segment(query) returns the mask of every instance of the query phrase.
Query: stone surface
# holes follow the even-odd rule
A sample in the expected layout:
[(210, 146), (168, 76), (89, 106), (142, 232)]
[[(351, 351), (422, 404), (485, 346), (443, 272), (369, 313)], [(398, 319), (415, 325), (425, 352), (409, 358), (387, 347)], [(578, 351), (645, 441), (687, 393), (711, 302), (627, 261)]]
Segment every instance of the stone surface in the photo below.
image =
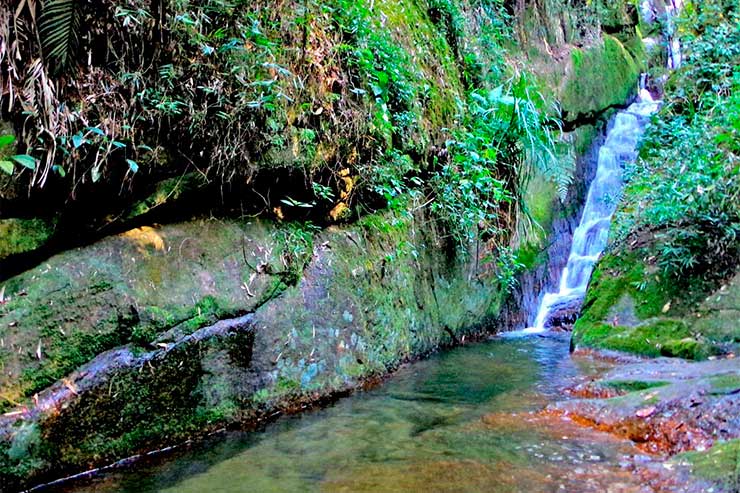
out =
[[(678, 359), (661, 358), (621, 365), (586, 385), (589, 389), (579, 388), (576, 393), (590, 398), (571, 400), (552, 405), (549, 410), (560, 412), (576, 421), (632, 440), (647, 452), (674, 454), (689, 450), (705, 450), (719, 440), (740, 438), (740, 360), (733, 358), (700, 362), (689, 362)], [(603, 391), (612, 388), (612, 394)]]
[(388, 215), (369, 216), (361, 224), (301, 236), (291, 226), (255, 221), (199, 221), (156, 228), (140, 228), (58, 256), (7, 283), (6, 299), (0, 310), (3, 373), (0, 382), (5, 414), (0, 421), (0, 474), (5, 484), (20, 484), (110, 461), (130, 454), (185, 439), (225, 424), (249, 421), (258, 416), (360, 385), (363, 381), (386, 374), (398, 364), (491, 327), (484, 324), (498, 313), (504, 295), (495, 276), (495, 264), (446, 256), (443, 237), (426, 218)]

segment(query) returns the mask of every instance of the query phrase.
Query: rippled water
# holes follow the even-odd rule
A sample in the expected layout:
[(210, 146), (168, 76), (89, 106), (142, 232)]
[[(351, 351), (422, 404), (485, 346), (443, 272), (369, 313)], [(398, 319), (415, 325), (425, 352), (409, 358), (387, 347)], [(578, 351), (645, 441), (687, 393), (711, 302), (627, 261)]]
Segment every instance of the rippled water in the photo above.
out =
[(404, 368), (381, 387), (343, 399), (331, 407), (281, 419), (258, 432), (229, 434), (166, 458), (138, 464), (86, 482), (64, 486), (62, 491), (183, 492), (267, 492), (300, 491), (350, 492), (373, 491), (566, 492), (644, 491), (639, 478), (620, 465), (637, 451), (628, 443), (575, 425), (558, 417), (545, 417), (535, 413), (548, 402), (561, 397), (564, 385), (600, 371), (598, 364), (588, 359), (570, 359), (566, 338), (538, 337), (526, 339), (500, 339), (452, 350)]

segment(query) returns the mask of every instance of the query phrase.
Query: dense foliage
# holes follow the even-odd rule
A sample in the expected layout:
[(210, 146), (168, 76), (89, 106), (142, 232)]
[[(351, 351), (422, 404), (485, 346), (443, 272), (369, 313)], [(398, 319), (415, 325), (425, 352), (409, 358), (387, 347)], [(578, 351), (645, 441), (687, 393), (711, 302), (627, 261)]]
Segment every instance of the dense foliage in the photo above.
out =
[[(521, 191), (533, 169), (538, 169), (564, 188), (569, 183), (572, 159), (554, 159), (558, 133), (556, 107), (539, 93), (534, 79), (504, 57), (516, 42), (515, 23), (527, 18), (520, 10), (532, 7), (499, 0), (350, 1), (346, 0), (272, 2), (233, 0), (51, 0), (44, 2), (24, 0), (14, 9), (2, 8), (1, 76), (8, 93), (2, 115), (15, 124), (19, 150), (36, 158), (19, 164), (5, 158), (0, 178), (0, 202), (24, 195), (54, 197), (55, 204), (101, 195), (101, 190), (140, 199), (166, 180), (215, 184), (223, 194), (239, 197), (240, 207), (288, 218), (336, 221), (387, 205), (405, 211), (429, 205), (458, 243), (465, 243), (474, 233), (486, 238), (500, 237), (509, 227), (517, 207), (526, 210)], [(594, 36), (610, 10), (601, 2), (576, 1), (562, 13), (548, 2), (536, 5), (532, 15), (571, 15), (567, 36)], [(554, 36), (549, 29), (542, 35), (553, 42), (568, 41)]]
[(684, 64), (667, 82), (664, 107), (649, 129), (642, 148), (641, 159), (628, 170), (629, 183), (625, 191), (626, 200), (616, 222), (619, 228), (618, 237), (623, 238), (634, 232), (639, 235), (652, 230), (658, 241), (658, 262), (667, 273), (678, 277), (689, 274), (715, 276), (735, 267), (740, 251), (740, 71), (740, 5), (737, 0), (715, 0), (688, 4), (678, 25), (684, 51)]

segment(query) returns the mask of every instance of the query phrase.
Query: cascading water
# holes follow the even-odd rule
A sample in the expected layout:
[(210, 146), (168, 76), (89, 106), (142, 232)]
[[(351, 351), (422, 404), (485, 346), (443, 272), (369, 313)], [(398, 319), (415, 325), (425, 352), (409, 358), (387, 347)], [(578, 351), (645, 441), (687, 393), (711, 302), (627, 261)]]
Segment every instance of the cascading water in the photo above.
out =
[(666, 3), (666, 28), (667, 50), (667, 57), (668, 59), (667, 66), (669, 70), (674, 70), (680, 68), (682, 61), (682, 54), (680, 41), (677, 36), (675, 19), (683, 6), (683, 0), (672, 0)]
[(674, 70), (680, 68), (682, 61), (682, 56), (681, 45), (676, 33), (676, 26), (675, 19), (679, 14), (683, 7), (683, 0), (670, 0), (657, 2), (654, 0), (641, 0), (640, 7), (642, 18), (646, 23), (651, 24), (662, 18), (664, 23), (664, 29), (663, 34), (666, 44), (667, 66), (668, 70)]
[(572, 310), (582, 302), (594, 266), (606, 245), (611, 217), (615, 210), (623, 184), (622, 175), (624, 165), (637, 157), (636, 149), (638, 141), (651, 114), (657, 110), (660, 103), (653, 100), (647, 90), (641, 88), (637, 101), (617, 114), (612, 128), (607, 134), (607, 138), (599, 153), (596, 175), (590, 186), (584, 210), (579, 225), (574, 233), (572, 246), (566, 267), (562, 273), (558, 292), (545, 294), (540, 304), (534, 327), (525, 329), (525, 333), (543, 332), (548, 326), (548, 319), (561, 310)]
[[(617, 114), (614, 124), (599, 152), (596, 175), (590, 186), (585, 207), (579, 224), (573, 236), (573, 241), (567, 264), (561, 275), (558, 292), (543, 294), (533, 327), (519, 331), (524, 334), (543, 332), (556, 322), (572, 319), (582, 303), (595, 264), (606, 245), (611, 220), (623, 185), (622, 172), (624, 165), (637, 157), (636, 147), (649, 116), (659, 108), (660, 102), (654, 101), (647, 89), (647, 76), (643, 74), (640, 79), (640, 89), (637, 101)], [(665, 24), (663, 34), (666, 44), (667, 66), (670, 71), (679, 68), (682, 62), (681, 44), (676, 34), (675, 19), (683, 8), (683, 0), (668, 0), (657, 2), (653, 0), (643, 0), (639, 3), (643, 20), (650, 24), (663, 17)]]

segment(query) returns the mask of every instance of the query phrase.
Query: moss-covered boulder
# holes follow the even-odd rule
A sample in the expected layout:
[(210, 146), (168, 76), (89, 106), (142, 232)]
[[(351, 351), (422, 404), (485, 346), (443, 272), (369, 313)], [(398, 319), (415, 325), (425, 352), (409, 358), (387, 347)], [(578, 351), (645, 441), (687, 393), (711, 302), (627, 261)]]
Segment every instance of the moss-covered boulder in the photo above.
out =
[(701, 359), (734, 351), (740, 342), (740, 325), (737, 321), (740, 314), (740, 275), (719, 284), (707, 284), (699, 280), (677, 279), (664, 275), (655, 265), (655, 257), (649, 248), (613, 250), (600, 260), (593, 274), (581, 315), (574, 328), (573, 341), (575, 346), (616, 350), (650, 356), (673, 356), (691, 359)]
[(740, 488), (740, 439), (720, 441), (707, 450), (686, 452), (678, 455), (671, 460), (672, 465), (688, 467), (693, 475), (710, 482), (712, 491), (734, 493)]
[[(604, 35), (601, 41), (587, 48), (574, 48), (570, 53), (570, 63), (567, 70), (560, 98), (564, 119), (571, 121), (591, 118), (597, 113), (609, 108), (623, 105), (636, 90), (638, 77), (643, 68), (644, 58), (630, 52), (620, 40), (610, 35)], [(639, 50), (642, 50), (641, 40), (635, 35), (629, 42)]]
[(426, 216), (372, 215), (353, 226), (316, 231), (293, 225), (262, 222), (204, 220), (162, 227), (142, 227), (57, 256), (37, 268), (7, 281), (5, 302), (0, 308), (0, 333), (3, 370), (0, 385), (4, 415), (0, 419), (0, 475), (4, 484), (21, 485), (181, 440), (220, 425), (247, 420), (263, 413), (353, 387), (366, 379), (386, 373), (400, 363), (485, 328), (485, 322), (498, 313), (504, 292), (496, 277), (495, 259), (481, 249), (481, 258), (449, 256), (445, 237)]

